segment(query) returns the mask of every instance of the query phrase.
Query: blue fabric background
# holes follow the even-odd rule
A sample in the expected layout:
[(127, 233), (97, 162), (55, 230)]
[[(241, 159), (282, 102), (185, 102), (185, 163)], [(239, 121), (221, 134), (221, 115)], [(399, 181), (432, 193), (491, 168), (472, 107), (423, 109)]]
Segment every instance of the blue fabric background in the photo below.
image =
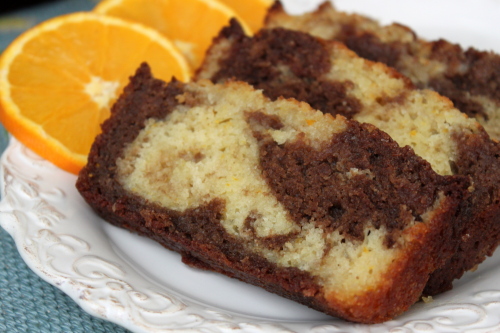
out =
[[(129, 332), (123, 328), (92, 316), (83, 311), (74, 301), (58, 289), (44, 281), (29, 269), (21, 258), (11, 237), (6, 231), (0, 228), (0, 332), (16, 333), (33, 332), (55, 333), (60, 332)], [(93, 8), (97, 1), (85, 0), (61, 0), (0, 15), (0, 50), (4, 50), (12, 40), (21, 33), (32, 26), (51, 17), (66, 13), (89, 10)], [(4, 150), (8, 141), (8, 135), (0, 124), (0, 151)]]

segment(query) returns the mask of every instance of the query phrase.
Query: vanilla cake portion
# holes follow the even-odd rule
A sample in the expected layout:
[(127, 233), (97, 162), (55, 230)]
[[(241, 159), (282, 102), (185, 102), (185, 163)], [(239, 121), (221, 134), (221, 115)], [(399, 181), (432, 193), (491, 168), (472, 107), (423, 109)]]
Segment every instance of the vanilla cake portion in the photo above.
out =
[(340, 42), (323, 40), (302, 32), (279, 28), (262, 30), (253, 37), (246, 36), (234, 20), (231, 25), (222, 30), (207, 53), (207, 57), (196, 75), (196, 79), (209, 79), (215, 82), (225, 82), (232, 79), (246, 81), (273, 100), (282, 96), (307, 102), (314, 108), (333, 115), (341, 115), (358, 121), (372, 124), (389, 134), (401, 147), (410, 146), (417, 155), (428, 161), (436, 172), (442, 175), (464, 175), (472, 180), (471, 195), (457, 220), (465, 220), (465, 229), (455, 236), (462, 240), (458, 251), (447, 264), (435, 272), (429, 281), (425, 293), (433, 295), (451, 288), (453, 280), (462, 276), (464, 272), (473, 269), (496, 249), (500, 239), (500, 146), (488, 136), (484, 129), (474, 118), (470, 118), (455, 108), (450, 100), (430, 90), (419, 90), (404, 76), (388, 66), (361, 58)]
[(409, 28), (400, 24), (382, 25), (377, 21), (365, 16), (337, 11), (330, 2), (324, 2), (316, 11), (296, 16), (287, 14), (280, 3), (276, 3), (268, 12), (265, 27), (270, 28), (281, 27), (306, 32), (324, 39), (341, 41), (358, 54), (367, 59), (384, 63), (394, 68), (411, 79), (416, 86), (434, 90), (451, 99), (459, 110), (476, 119), (481, 123), (493, 139), (500, 139), (500, 55), (471, 48), (464, 50), (457, 44), (453, 44), (445, 40), (428, 41), (418, 37), (416, 33)]
[(440, 176), (408, 147), (401, 147), (385, 133), (370, 125), (313, 110), (308, 104), (282, 98), (272, 101), (246, 83), (232, 82), (216, 85), (208, 81), (184, 84), (176, 81), (166, 83), (153, 78), (147, 66), (143, 64), (113, 107), (111, 117), (105, 123), (90, 152), (88, 163), (78, 177), (77, 188), (89, 204), (109, 222), (149, 237), (182, 254), (184, 262), (194, 266), (217, 271), (261, 287), (329, 314), (356, 322), (373, 323), (391, 319), (406, 310), (418, 300), (430, 274), (450, 257), (458, 246), (454, 235), (462, 229), (454, 219), (468, 194), (469, 181), (465, 176)]

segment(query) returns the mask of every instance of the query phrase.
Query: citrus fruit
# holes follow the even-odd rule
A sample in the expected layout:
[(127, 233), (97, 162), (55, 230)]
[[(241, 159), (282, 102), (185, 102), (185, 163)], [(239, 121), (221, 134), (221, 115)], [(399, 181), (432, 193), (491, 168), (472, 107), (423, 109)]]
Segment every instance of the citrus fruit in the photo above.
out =
[(153, 29), (127, 21), (94, 13), (74, 13), (49, 20), (29, 30), (16, 39), (4, 52), (0, 60), (0, 120), (10, 133), (29, 148), (66, 171), (77, 173), (85, 163), (93, 140), (100, 131), (100, 125), (109, 115), (109, 109), (139, 65), (145, 61), (149, 63), (155, 76), (168, 81), (174, 76), (180, 80), (188, 80), (190, 75), (189, 67), (183, 57), (168, 39)]
[(269, 8), (273, 4), (273, 0), (219, 0), (224, 4), (233, 9), (248, 25), (252, 32), (256, 32), (263, 26), (263, 22)]
[(242, 19), (231, 9), (225, 5), (215, 0), (104, 0), (94, 8), (95, 12), (138, 22), (149, 26), (161, 32), (171, 40), (186, 57), (194, 71), (201, 63), (207, 49), (212, 42), (213, 37), (217, 36), (222, 27), (226, 26), (233, 17), (239, 20), (245, 31), (250, 34), (250, 30)]

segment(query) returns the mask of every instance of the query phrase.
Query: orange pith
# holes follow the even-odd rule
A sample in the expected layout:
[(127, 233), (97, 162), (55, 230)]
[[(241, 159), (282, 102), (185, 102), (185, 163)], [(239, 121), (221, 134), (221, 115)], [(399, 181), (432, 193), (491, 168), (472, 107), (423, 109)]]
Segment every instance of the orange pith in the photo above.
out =
[(181, 51), (190, 63), (192, 69), (196, 69), (201, 63), (207, 49), (210, 45), (212, 40), (233, 16), (238, 19), (248, 34), (251, 30), (234, 10), (215, 0), (104, 0), (95, 7), (94, 12), (122, 18), (147, 25), (157, 30), (169, 38)]
[(145, 60), (149, 63), (155, 76), (168, 81), (174, 76), (181, 80), (188, 80), (190, 72), (186, 61), (166, 38), (152, 29), (126, 21), (93, 13), (74, 13), (47, 21), (23, 34), (9, 46), (0, 59), (0, 119), (7, 130), (30, 149), (67, 171), (77, 173), (86, 162), (87, 155), (94, 138), (100, 131), (100, 125), (109, 115), (109, 109), (139, 64)]

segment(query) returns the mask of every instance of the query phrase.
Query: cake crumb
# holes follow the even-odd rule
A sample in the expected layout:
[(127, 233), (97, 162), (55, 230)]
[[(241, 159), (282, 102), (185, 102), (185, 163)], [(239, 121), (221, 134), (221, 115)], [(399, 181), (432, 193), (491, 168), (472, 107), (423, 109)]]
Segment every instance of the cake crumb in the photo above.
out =
[(430, 303), (432, 303), (434, 301), (432, 296), (422, 296), (422, 301), (427, 304)]

